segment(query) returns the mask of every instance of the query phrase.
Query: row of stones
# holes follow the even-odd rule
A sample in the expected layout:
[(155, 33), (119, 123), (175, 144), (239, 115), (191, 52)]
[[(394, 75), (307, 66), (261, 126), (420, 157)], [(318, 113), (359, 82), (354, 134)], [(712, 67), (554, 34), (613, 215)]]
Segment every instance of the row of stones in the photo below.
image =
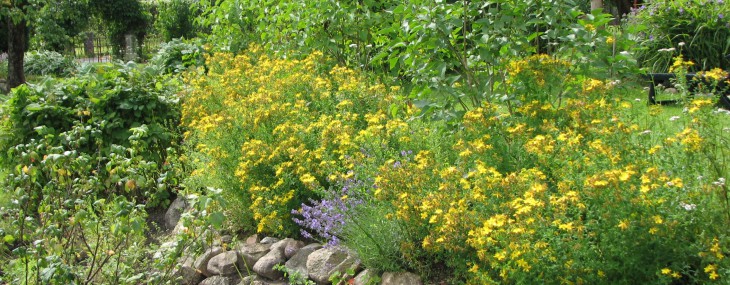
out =
[[(310, 281), (320, 285), (331, 285), (330, 277), (340, 274), (341, 283), (354, 284), (372, 284), (378, 277), (373, 270), (362, 270), (360, 261), (356, 258), (355, 254), (348, 249), (340, 246), (326, 247), (316, 243), (309, 244), (289, 238), (281, 240), (268, 237), (260, 240), (254, 235), (241, 244), (229, 250), (221, 246), (213, 246), (194, 259), (190, 258), (184, 258), (182, 264), (176, 273), (181, 285), (280, 285), (289, 284), (284, 278), (284, 270), (290, 275), (295, 275), (299, 277), (298, 281)], [(418, 285), (422, 282), (417, 275), (405, 272), (386, 272), (379, 278), (384, 285)], [(356, 272), (354, 276), (341, 275), (347, 272)]]

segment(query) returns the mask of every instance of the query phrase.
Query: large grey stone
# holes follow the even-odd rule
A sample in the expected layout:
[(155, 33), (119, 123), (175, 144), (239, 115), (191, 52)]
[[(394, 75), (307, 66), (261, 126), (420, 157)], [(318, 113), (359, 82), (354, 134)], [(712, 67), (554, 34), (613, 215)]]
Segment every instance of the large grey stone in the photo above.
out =
[(237, 274), (238, 272), (237, 265), (239, 262), (239, 254), (235, 251), (228, 251), (219, 254), (210, 259), (207, 265), (208, 272), (212, 275), (221, 275), (225, 276)]
[(164, 221), (166, 229), (170, 230), (175, 228), (179, 221), (182, 214), (187, 207), (187, 203), (185, 198), (181, 194), (173, 201), (166, 212), (164, 217)]
[(417, 275), (413, 273), (407, 272), (385, 272), (382, 276), (382, 280), (381, 285), (421, 285), (422, 283), (421, 278)]
[(301, 276), (308, 277), (309, 275), (307, 269), (307, 262), (309, 255), (313, 252), (322, 248), (322, 245), (318, 244), (311, 244), (301, 248), (301, 249), (285, 263), (286, 268), (291, 272), (300, 272)]
[(241, 258), (239, 261), (239, 268), (242, 270), (247, 269), (252, 270), (254, 265), (258, 260), (267, 254), (270, 250), (270, 244), (263, 244), (258, 243), (254, 244), (244, 244), (238, 247), (237, 250)]
[(222, 276), (211, 276), (202, 281), (199, 285), (231, 285), (235, 283), (232, 283), (233, 279), (228, 277)]
[(253, 268), (254, 272), (263, 277), (267, 278), (271, 280), (276, 280), (281, 278), (284, 276), (282, 272), (273, 268), (277, 265), (282, 264), (286, 261), (283, 249), (278, 248), (268, 252), (268, 253), (256, 262)]
[(378, 277), (377, 273), (374, 271), (369, 269), (365, 269), (355, 276), (354, 280), (353, 285), (365, 285), (372, 284), (372, 282), (376, 281)]
[(207, 277), (211, 276), (210, 272), (208, 272), (207, 266), (209, 261), (215, 256), (225, 251), (220, 247), (212, 247), (207, 250), (196, 259), (193, 266), (196, 270), (202, 274)]
[(328, 247), (317, 250), (310, 254), (307, 261), (307, 269), (309, 277), (318, 284), (331, 284), (329, 278), (336, 273), (344, 274), (349, 269), (355, 270), (360, 266), (360, 262), (350, 250), (340, 246), (333, 247)]
[(271, 250), (274, 250), (278, 248), (282, 249), (287, 259), (291, 258), (299, 249), (305, 246), (305, 243), (301, 241), (295, 240), (291, 238), (287, 238), (282, 240), (281, 240), (271, 245)]

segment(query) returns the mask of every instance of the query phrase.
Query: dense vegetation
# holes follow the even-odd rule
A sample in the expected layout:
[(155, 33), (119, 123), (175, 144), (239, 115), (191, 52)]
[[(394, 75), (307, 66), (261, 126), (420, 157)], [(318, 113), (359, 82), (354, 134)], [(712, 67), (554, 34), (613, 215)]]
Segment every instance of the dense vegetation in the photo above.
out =
[[(199, 36), (167, 43), (146, 63), (79, 65), (49, 52), (28, 65), (28, 72), (46, 76), (12, 90), (3, 101), (0, 145), (3, 182), (0, 257), (3, 261), (0, 281), (18, 284), (168, 284), (180, 253), (201, 248), (216, 233), (292, 236), (351, 247), (367, 267), (379, 271), (413, 270), (431, 283), (466, 284), (694, 284), (727, 283), (730, 210), (726, 180), (729, 176), (730, 111), (716, 108), (717, 98), (725, 93), (727, 43), (717, 38), (729, 29), (723, 18), (730, 3), (706, 0), (656, 1), (632, 12), (621, 25), (610, 25), (611, 15), (585, 9), (586, 1), (378, 1), (343, 2), (334, 0), (265, 2), (237, 0), (201, 1), (185, 11), (185, 0), (175, 0), (160, 6), (166, 14), (155, 25), (166, 38)], [(149, 216), (170, 203), (175, 196), (188, 196), (195, 202), (173, 249), (160, 258)], [(691, 93), (683, 76), (663, 95), (678, 99), (680, 106), (648, 106), (640, 75), (648, 70), (684, 73), (703, 70), (704, 83)]]

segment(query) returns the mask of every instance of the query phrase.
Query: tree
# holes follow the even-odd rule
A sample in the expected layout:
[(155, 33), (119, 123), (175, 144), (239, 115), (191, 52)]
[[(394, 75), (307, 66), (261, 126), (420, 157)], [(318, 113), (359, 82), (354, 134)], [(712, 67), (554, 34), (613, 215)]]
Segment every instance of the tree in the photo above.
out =
[(28, 0), (3, 0), (0, 12), (4, 18), (7, 31), (8, 74), (7, 87), (10, 89), (25, 83), (25, 78), (23, 68), (24, 54), (28, 46), (27, 19), (26, 21), (27, 10), (30, 6)]

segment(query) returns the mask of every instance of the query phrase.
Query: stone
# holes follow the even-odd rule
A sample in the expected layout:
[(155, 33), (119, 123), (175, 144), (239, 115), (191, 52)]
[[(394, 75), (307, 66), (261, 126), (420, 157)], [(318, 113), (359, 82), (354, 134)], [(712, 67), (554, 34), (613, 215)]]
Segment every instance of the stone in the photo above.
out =
[(280, 239), (273, 237), (265, 237), (259, 242), (262, 244), (273, 244), (279, 241), (280, 241)]
[(171, 241), (161, 244), (157, 251), (153, 254), (153, 258), (156, 259), (161, 259), (168, 254), (173, 251), (174, 251), (177, 246), (177, 241)]
[(353, 283), (353, 285), (364, 285), (371, 284), (378, 279), (378, 275), (375, 271), (368, 269), (366, 269), (361, 272), (355, 276)]
[(282, 240), (281, 240), (271, 245), (271, 250), (278, 249), (276, 248), (281, 248), (284, 252), (285, 255), (287, 259), (291, 258), (299, 249), (305, 246), (305, 243), (301, 241), (295, 240), (291, 238), (287, 238)]
[(210, 272), (208, 272), (207, 267), (209, 261), (215, 256), (225, 251), (220, 247), (212, 247), (207, 250), (196, 259), (193, 265), (194, 268), (203, 275), (207, 277), (211, 276)]
[(422, 283), (421, 278), (417, 275), (413, 273), (407, 272), (384, 272), (382, 278), (381, 285), (421, 285)]
[(313, 252), (322, 248), (322, 245), (318, 244), (309, 244), (311, 245), (304, 246), (285, 263), (285, 267), (291, 272), (299, 272), (303, 276), (308, 277), (309, 275), (307, 269), (307, 262), (309, 255)]
[(288, 285), (287, 281), (279, 280), (281, 281), (273, 281), (267, 280), (261, 277), (256, 275), (252, 275), (252, 276), (245, 277), (236, 285)]
[(176, 198), (171, 204), (167, 210), (164, 217), (164, 222), (166, 229), (174, 229), (178, 223), (180, 219), (182, 214), (187, 208), (187, 203), (184, 197), (181, 195)]
[(267, 254), (270, 250), (270, 244), (263, 244), (257, 243), (255, 244), (245, 244), (238, 247), (237, 251), (241, 258), (239, 261), (239, 269), (243, 270), (245, 269), (252, 270), (254, 265), (261, 258)]
[(338, 272), (344, 274), (349, 269), (355, 270), (360, 267), (360, 262), (350, 250), (341, 246), (336, 246), (332, 247), (327, 247), (315, 251), (309, 255), (306, 266), (309, 277), (318, 284), (330, 284), (329, 278), (334, 274)]
[(255, 234), (248, 237), (245, 242), (247, 244), (256, 244), (260, 242), (261, 240), (261, 239), (258, 234)]
[(174, 284), (185, 285), (196, 285), (203, 280), (203, 275), (197, 270), (193, 267), (194, 259), (190, 257), (183, 256), (181, 260), (182, 265), (173, 272), (173, 278), (178, 282)]
[(212, 275), (221, 275), (225, 276), (237, 274), (238, 272), (237, 264), (239, 263), (239, 254), (235, 251), (226, 251), (215, 256), (208, 261), (207, 268), (208, 272)]
[(278, 248), (270, 251), (256, 262), (253, 267), (253, 271), (259, 275), (263, 277), (267, 278), (271, 280), (276, 280), (281, 278), (285, 275), (280, 271), (273, 268), (277, 265), (282, 264), (286, 261), (283, 249)]
[(232, 278), (221, 276), (211, 276), (202, 281), (199, 285), (231, 285), (235, 283), (232, 283)]

